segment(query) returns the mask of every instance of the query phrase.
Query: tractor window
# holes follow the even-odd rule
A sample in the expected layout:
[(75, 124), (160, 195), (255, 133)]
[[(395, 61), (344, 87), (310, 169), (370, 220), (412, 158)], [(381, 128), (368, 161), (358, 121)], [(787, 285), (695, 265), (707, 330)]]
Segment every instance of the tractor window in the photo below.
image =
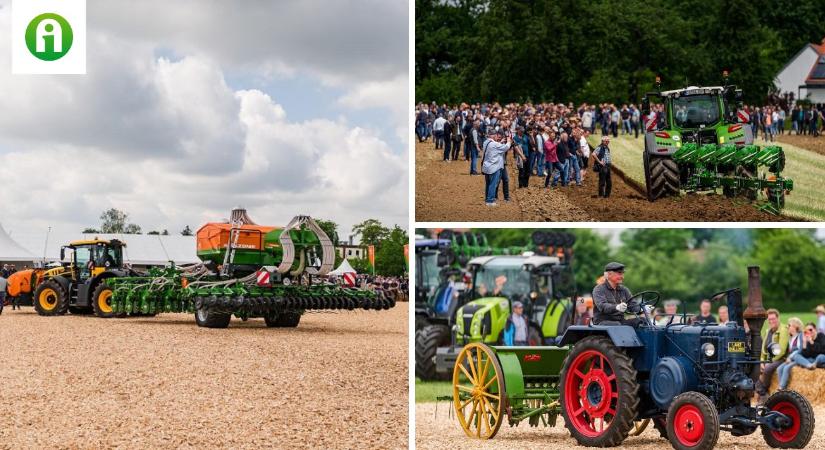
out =
[[(474, 292), (476, 297), (503, 296), (509, 298), (519, 298), (529, 294), (530, 290), (530, 273), (522, 269), (522, 259), (518, 258), (513, 260), (504, 259), (491, 261), (491, 262), (477, 269), (474, 278)], [(497, 280), (500, 282), (506, 280), (497, 293)]]
[(703, 125), (707, 126), (718, 122), (720, 118), (719, 106), (716, 97), (709, 95), (692, 95), (688, 96), (673, 97), (672, 110), (675, 125), (681, 128), (697, 128)]
[(439, 284), (439, 268), (437, 264), (438, 256), (437, 252), (422, 252), (419, 256), (419, 264), (417, 268), (420, 274), (420, 288), (424, 291), (428, 291), (436, 288)]
[(76, 267), (79, 272), (81, 281), (90, 277), (90, 271), (89, 262), (92, 256), (90, 247), (76, 247), (74, 250), (74, 256)]

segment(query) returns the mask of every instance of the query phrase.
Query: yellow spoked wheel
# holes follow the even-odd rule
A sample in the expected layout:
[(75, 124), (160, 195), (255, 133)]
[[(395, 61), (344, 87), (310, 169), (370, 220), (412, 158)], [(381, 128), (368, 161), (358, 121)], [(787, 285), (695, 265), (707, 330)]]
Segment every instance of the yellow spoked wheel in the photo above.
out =
[(634, 424), (634, 429), (630, 431), (629, 436), (639, 436), (647, 427), (650, 422), (650, 419), (645, 419), (641, 421), (636, 421)]
[(113, 290), (105, 283), (100, 283), (95, 289), (92, 295), (92, 304), (94, 312), (98, 317), (108, 318), (115, 316), (111, 304)]
[(459, 354), (453, 373), (453, 402), (455, 411), (462, 428), (468, 436), (483, 439), (491, 439), (498, 431), (502, 423), (504, 412), (505, 391), (503, 373), (500, 365), (491, 348), (478, 342), (466, 345)]
[(52, 311), (56, 308), (57, 304), (58, 294), (54, 289), (50, 288), (46, 288), (41, 291), (38, 300), (40, 308), (44, 311)]
[(62, 286), (55, 279), (51, 279), (45, 281), (36, 288), (33, 297), (34, 308), (39, 315), (45, 316), (60, 315), (65, 314), (68, 306), (68, 296)]

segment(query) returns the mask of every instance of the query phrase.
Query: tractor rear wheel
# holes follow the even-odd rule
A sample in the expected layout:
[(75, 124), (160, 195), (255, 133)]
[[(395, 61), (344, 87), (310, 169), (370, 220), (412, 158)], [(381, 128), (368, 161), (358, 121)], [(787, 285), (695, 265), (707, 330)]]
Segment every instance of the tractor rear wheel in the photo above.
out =
[(676, 396), (669, 408), (667, 418), (667, 429), (670, 442), (675, 450), (709, 450), (714, 448), (719, 436), (719, 417), (717, 409), (708, 397), (698, 392), (687, 392)]
[(566, 358), (560, 375), (561, 383), (560, 399), (565, 425), (580, 445), (591, 447), (619, 446), (625, 439), (633, 428), (639, 404), (637, 374), (630, 358), (608, 338), (604, 336), (590, 336), (578, 342)]
[(506, 396), (503, 371), (493, 349), (482, 343), (472, 343), (464, 346), (457, 358), (453, 371), (453, 404), (454, 410), (461, 426), (467, 436), (482, 439), (492, 439), (498, 431), (507, 413), (505, 408)]
[(62, 315), (66, 313), (68, 309), (69, 304), (68, 294), (64, 288), (54, 279), (50, 279), (39, 285), (35, 291), (33, 300), (35, 309), (39, 315), (45, 316)]
[(96, 316), (103, 318), (112, 318), (115, 314), (111, 303), (113, 291), (105, 282), (102, 282), (94, 289), (91, 300), (93, 310)]
[(647, 184), (647, 195), (649, 201), (654, 201), (659, 198), (672, 195), (678, 195), (680, 187), (678, 163), (668, 156), (656, 156), (645, 153), (646, 169), (645, 177)]
[(762, 425), (762, 434), (767, 444), (774, 448), (804, 448), (809, 442), (814, 431), (815, 419), (811, 405), (807, 399), (795, 391), (789, 390), (780, 390), (771, 395), (764, 405), (770, 410), (779, 412), (791, 418), (791, 426), (781, 431), (771, 430)]
[(227, 328), (231, 319), (231, 313), (220, 313), (216, 311), (200, 308), (195, 311), (196, 324), (201, 327), (214, 328)]
[(437, 348), (448, 344), (450, 336), (449, 328), (445, 325), (439, 324), (427, 326), (415, 333), (415, 376), (423, 380), (447, 379), (448, 375), (439, 376), (436, 370), (436, 365), (435, 360)]

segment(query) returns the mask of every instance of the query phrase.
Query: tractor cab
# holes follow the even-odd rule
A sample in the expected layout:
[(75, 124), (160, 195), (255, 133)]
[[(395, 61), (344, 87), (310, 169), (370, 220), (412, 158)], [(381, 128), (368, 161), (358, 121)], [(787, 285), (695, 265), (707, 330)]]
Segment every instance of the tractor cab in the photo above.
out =
[(105, 240), (95, 239), (93, 240), (75, 241), (61, 248), (61, 262), (67, 258), (66, 249), (70, 250), (68, 270), (70, 270), (72, 279), (77, 282), (83, 282), (91, 278), (95, 277), (108, 270), (121, 268), (123, 264), (122, 254), (125, 243), (118, 240)]

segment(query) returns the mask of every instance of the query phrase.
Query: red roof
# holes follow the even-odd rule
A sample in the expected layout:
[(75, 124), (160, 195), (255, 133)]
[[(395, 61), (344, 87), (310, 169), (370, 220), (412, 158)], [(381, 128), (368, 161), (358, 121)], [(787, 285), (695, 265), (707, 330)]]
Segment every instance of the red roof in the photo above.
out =
[(806, 84), (825, 84), (825, 37), (820, 44), (809, 44), (815, 50), (819, 56), (813, 65), (805, 81)]

